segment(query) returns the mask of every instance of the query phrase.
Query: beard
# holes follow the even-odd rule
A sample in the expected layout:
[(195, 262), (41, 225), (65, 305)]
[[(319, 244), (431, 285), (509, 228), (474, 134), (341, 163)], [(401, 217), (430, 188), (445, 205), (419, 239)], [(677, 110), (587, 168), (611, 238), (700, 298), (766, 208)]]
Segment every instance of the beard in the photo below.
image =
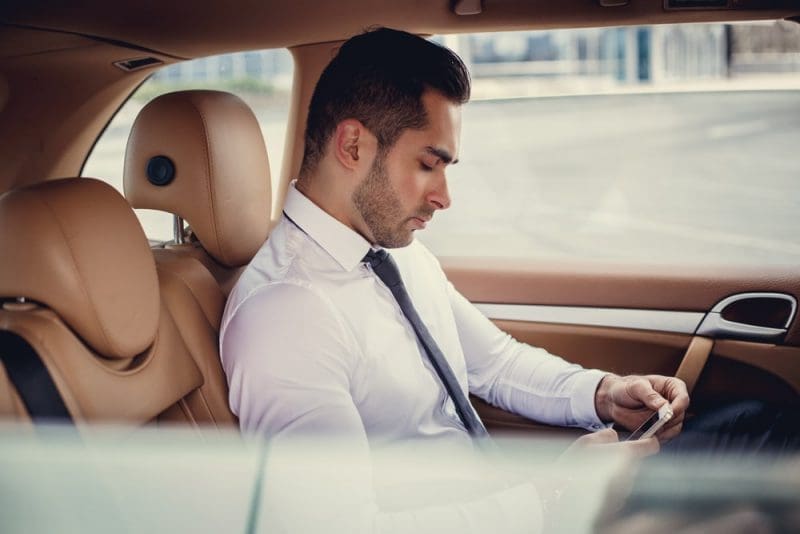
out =
[[(376, 244), (384, 248), (397, 248), (407, 246), (413, 240), (413, 231), (407, 227), (407, 223), (413, 216), (404, 216), (399, 198), (391, 183), (385, 169), (385, 153), (378, 153), (367, 176), (353, 193), (352, 201), (372, 234)], [(419, 209), (421, 216), (432, 216), (432, 210)]]

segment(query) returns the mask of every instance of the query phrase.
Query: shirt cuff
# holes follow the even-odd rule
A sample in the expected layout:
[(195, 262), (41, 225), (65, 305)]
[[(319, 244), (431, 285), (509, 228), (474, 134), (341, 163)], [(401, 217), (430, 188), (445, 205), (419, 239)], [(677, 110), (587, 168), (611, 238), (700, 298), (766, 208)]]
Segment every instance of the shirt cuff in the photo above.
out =
[(608, 373), (599, 370), (591, 369), (583, 371), (577, 378), (574, 387), (574, 393), (571, 398), (571, 410), (575, 421), (575, 425), (591, 430), (595, 431), (610, 427), (598, 417), (595, 406), (595, 400), (596, 392), (600, 382)]

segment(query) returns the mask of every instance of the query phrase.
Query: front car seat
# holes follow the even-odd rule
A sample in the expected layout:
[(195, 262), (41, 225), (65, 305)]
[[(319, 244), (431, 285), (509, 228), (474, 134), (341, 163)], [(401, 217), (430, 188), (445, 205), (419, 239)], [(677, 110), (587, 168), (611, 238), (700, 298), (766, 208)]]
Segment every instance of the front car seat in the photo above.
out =
[[(176, 215), (178, 232), (175, 241), (153, 249), (164, 299), (178, 321), (179, 327), (203, 371), (205, 382), (199, 393), (187, 397), (185, 413), (229, 413), (227, 384), (219, 357), (218, 335), (226, 298), (241, 272), (266, 240), (270, 225), (271, 189), (267, 152), (257, 119), (248, 106), (236, 96), (219, 91), (193, 90), (161, 95), (146, 105), (135, 120), (127, 145), (124, 172), (125, 194), (132, 207), (165, 211)], [(191, 232), (184, 238), (182, 220), (189, 222)], [(199, 305), (205, 320), (196, 311)]]
[(192, 90), (167, 94), (157, 97), (142, 109), (135, 121), (127, 145), (124, 170), (124, 194), (134, 208), (161, 210), (178, 216), (190, 224), (190, 234), (184, 244), (182, 234), (164, 248), (174, 255), (197, 258), (217, 280), (223, 294), (227, 295), (241, 272), (267, 238), (270, 226), (271, 192), (269, 166), (265, 143), (257, 120), (251, 109), (238, 97), (223, 91)]
[[(73, 178), (45, 182), (5, 193), (0, 198), (0, 300), (0, 329), (24, 339), (43, 362), (74, 423), (109, 422), (136, 425), (157, 421), (163, 413), (203, 384), (203, 376), (178, 331), (171, 313), (160, 300), (155, 264), (145, 236), (130, 206), (111, 186), (91, 178)], [(20, 420), (38, 420), (37, 413), (31, 413), (31, 404), (2, 372), (0, 379), (0, 416)], [(5, 352), (4, 358), (22, 357)]]

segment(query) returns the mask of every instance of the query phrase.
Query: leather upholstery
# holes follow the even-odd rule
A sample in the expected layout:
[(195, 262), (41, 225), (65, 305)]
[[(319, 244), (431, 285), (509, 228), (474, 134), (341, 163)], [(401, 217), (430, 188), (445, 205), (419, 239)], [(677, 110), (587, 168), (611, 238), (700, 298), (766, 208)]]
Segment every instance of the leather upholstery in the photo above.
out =
[[(158, 97), (145, 107), (135, 121), (128, 144), (125, 168), (125, 192), (133, 207), (164, 210), (179, 215), (191, 225), (192, 237), (186, 244), (169, 244), (153, 250), (158, 272), (162, 299), (175, 317), (178, 329), (204, 377), (203, 384), (162, 415), (161, 421), (188, 421), (196, 424), (235, 425), (237, 420), (228, 407), (228, 390), (218, 351), (218, 333), (226, 298), (242, 270), (265, 241), (269, 230), (270, 190), (268, 163), (263, 138), (253, 113), (237, 96), (215, 91), (183, 91)], [(155, 155), (168, 156), (175, 166), (175, 180), (166, 186), (155, 186), (148, 181), (145, 171), (148, 160)]]
[[(271, 196), (269, 166), (264, 141), (256, 118), (247, 105), (236, 96), (219, 91), (195, 90), (167, 94), (156, 98), (144, 107), (134, 123), (127, 146), (124, 170), (124, 194), (133, 207), (161, 210), (179, 215), (191, 225), (193, 232), (204, 248), (215, 260), (228, 267), (236, 267), (247, 264), (267, 237), (270, 221)], [(175, 179), (166, 186), (155, 186), (147, 180), (146, 167), (151, 158), (159, 155), (166, 156), (174, 163)]]
[(153, 344), (159, 320), (159, 292), (154, 261), (145, 236), (134, 214), (123, 198), (109, 185), (94, 179), (74, 178), (47, 182), (9, 192), (0, 197), (0, 298), (24, 297), (50, 308), (94, 351), (107, 358), (128, 359), (140, 354)]
[(162, 299), (175, 320), (178, 331), (203, 377), (203, 384), (180, 401), (176, 415), (184, 415), (187, 420), (197, 425), (236, 426), (237, 420), (228, 407), (228, 390), (218, 351), (218, 334), (226, 297), (207, 268), (198, 260), (190, 256), (178, 254), (171, 250), (155, 249), (154, 253), (158, 270)]
[[(0, 308), (0, 329), (12, 331), (26, 339), (44, 362), (75, 423), (106, 421), (129, 425), (149, 423), (184, 398), (201, 389), (206, 381), (195, 359), (189, 337), (179, 330), (172, 310), (160, 296), (155, 263), (144, 234), (129, 205), (112, 187), (91, 178), (57, 180), (10, 192), (0, 198), (0, 255), (0, 295), (5, 300)], [(0, 414), (22, 420), (28, 415), (4, 372), (0, 374)], [(33, 301), (19, 304), (12, 299), (21, 295)]]
[[(166, 262), (168, 257), (189, 257), (194, 259), (205, 267), (208, 272), (212, 275), (226, 299), (239, 277), (246, 267), (246, 265), (233, 268), (225, 267), (219, 263), (207, 253), (197, 241), (191, 240), (183, 244), (166, 243), (162, 248), (154, 249), (157, 262)], [(199, 289), (200, 294), (206, 291)]]
[[(177, 330), (173, 318), (162, 304), (159, 320), (159, 333), (152, 346), (137, 357), (124, 360), (107, 360), (82, 343), (53, 310), (41, 306), (29, 311), (0, 310), (0, 329), (13, 331), (27, 340), (44, 362), (75, 423), (94, 422), (107, 422), (135, 426), (147, 423), (191, 392), (203, 384), (203, 377)], [(17, 413), (4, 411), (1, 415), (14, 417)]]
[[(125, 191), (129, 202), (136, 208), (158, 209), (179, 215), (192, 226), (190, 242), (179, 245), (172, 243), (154, 250), (162, 299), (175, 317), (178, 329), (204, 377), (202, 386), (188, 395), (160, 417), (162, 421), (188, 421), (196, 424), (235, 425), (237, 420), (228, 407), (228, 388), (219, 358), (218, 335), (226, 298), (241, 271), (265, 241), (269, 230), (270, 190), (268, 161), (263, 138), (253, 112), (238, 97), (217, 91), (183, 91), (158, 97), (142, 109), (132, 128), (125, 159)], [(147, 162), (156, 155), (167, 156), (175, 166), (175, 180), (166, 186), (154, 186), (146, 177)]]

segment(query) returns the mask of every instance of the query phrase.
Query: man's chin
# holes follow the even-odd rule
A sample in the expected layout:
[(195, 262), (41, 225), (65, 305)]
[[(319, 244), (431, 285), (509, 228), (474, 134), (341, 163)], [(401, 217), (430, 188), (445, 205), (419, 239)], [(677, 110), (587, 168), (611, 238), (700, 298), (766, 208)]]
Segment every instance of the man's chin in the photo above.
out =
[(382, 243), (378, 243), (382, 248), (391, 249), (403, 248), (410, 245), (414, 239), (414, 231), (410, 231), (407, 235), (397, 237)]

